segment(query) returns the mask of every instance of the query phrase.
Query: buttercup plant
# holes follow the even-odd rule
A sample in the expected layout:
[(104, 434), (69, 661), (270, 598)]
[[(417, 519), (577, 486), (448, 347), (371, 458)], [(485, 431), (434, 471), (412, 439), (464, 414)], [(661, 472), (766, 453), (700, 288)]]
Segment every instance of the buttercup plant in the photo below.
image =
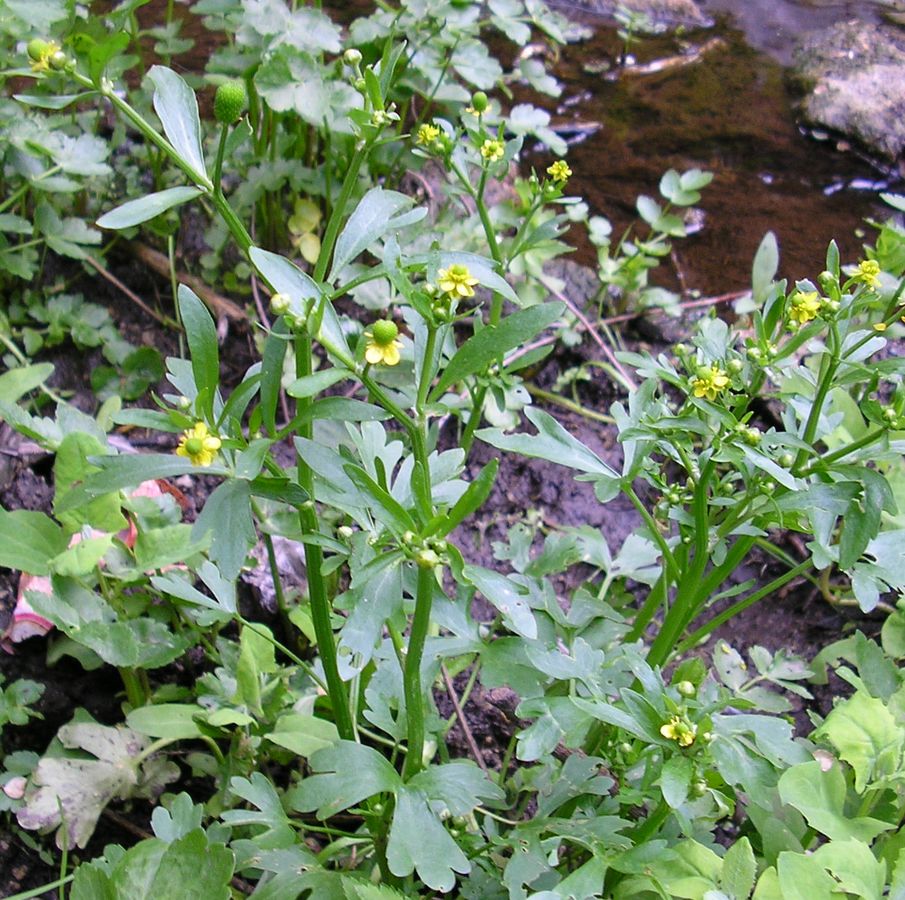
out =
[[(271, 296), (260, 356), (230, 392), (221, 384), (217, 327), (198, 295), (183, 285), (177, 291), (189, 358), (168, 360), (168, 391), (152, 409), (101, 410), (96, 421), (60, 402), (54, 419), (31, 415), (14, 404), (47, 379), (46, 369), (27, 366), (0, 384), (15, 426), (56, 453), (54, 516), (22, 510), (0, 515), (0, 560), (49, 583), (25, 594), (80, 659), (117, 666), (126, 691), (126, 725), (104, 726), (79, 713), (58, 735), (69, 757), (51, 750), (33, 765), (16, 814), (23, 827), (58, 831), (59, 846), (83, 848), (104, 805), (114, 798), (154, 798), (179, 775), (164, 751), (184, 742), (186, 767), (214, 788), (202, 806), (184, 794), (166, 798), (152, 818), (153, 837), (78, 869), (70, 896), (82, 900), (154, 878), (197, 869), (204, 896), (228, 898), (234, 871), (262, 897), (393, 898), (453, 892), (460, 897), (704, 897), (708, 891), (773, 900), (805, 867), (819, 883), (862, 883), (813, 845), (818, 832), (858, 857), (873, 883), (902, 882), (897, 843), (879, 838), (899, 825), (902, 742), (897, 732), (901, 617), (895, 612), (881, 647), (857, 637), (834, 652), (863, 671), (854, 702), (838, 706), (809, 740), (793, 738), (786, 699), (764, 685), (804, 697), (813, 671), (797, 658), (752, 647), (749, 663), (724, 641), (697, 657), (685, 655), (728, 618), (804, 576), (832, 593), (850, 588), (864, 610), (905, 589), (894, 497), (880, 465), (901, 455), (905, 406), (900, 363), (877, 358), (902, 315), (901, 284), (889, 291), (878, 262), (844, 270), (834, 245), (816, 282), (776, 283), (776, 243), (766, 239), (755, 262), (747, 322), (706, 319), (675, 355), (622, 354), (642, 383), (612, 409), (624, 455), (619, 473), (542, 410), (525, 408), (535, 433), (481, 426), (493, 400), (520, 383), (515, 355), (563, 317), (564, 303), (534, 301), (530, 256), (550, 250), (577, 202), (563, 195), (572, 171), (563, 159), (518, 182), (517, 217), (501, 219), (486, 197), (522, 149), (516, 114), (504, 121), (482, 89), (457, 98), (462, 110), (439, 108), (447, 63), (432, 95), (416, 53), (395, 39), (412, 10), (381, 9), (359, 51), (322, 30), (305, 51), (295, 45), (324, 15), (310, 9), (202, 5), (205, 14), (241, 16), (240, 47), (273, 55), (216, 91), (216, 142), (207, 153), (195, 93), (173, 69), (154, 65), (147, 74), (158, 124), (116, 90), (103, 42), (63, 47), (64, 62), (31, 73), (78, 86), (66, 102), (107, 102), (183, 180), (106, 211), (97, 224), (111, 231), (129, 229), (196, 200), (212, 209)], [(274, 67), (283, 65), (316, 83), (326, 65), (348, 80), (325, 128), (347, 149), (340, 183), (325, 182), (309, 234), (310, 271), (259, 244), (230, 178), (231, 148), (280, 135)], [(622, 492), (642, 522), (615, 555), (595, 529), (552, 530), (537, 547), (534, 530), (519, 523), (493, 551), (510, 573), (466, 562), (453, 533), (492, 493), (499, 461), (461, 477), (474, 440), (577, 469), (603, 503)], [(372, 179), (403, 140), (404, 152), (430, 159), (473, 211), (468, 249), (422, 235), (427, 209)], [(668, 207), (692, 205), (708, 174), (668, 172), (659, 186), (667, 205), (640, 200), (650, 239), (600, 248), (605, 282), (643, 290), (647, 272), (683, 227)], [(449, 759), (449, 732), (478, 683), (505, 713), (512, 737), (495, 772), (475, 747), (473, 761)], [(236, 584), (261, 538), (278, 610), (273, 628), (246, 617)], [(157, 479), (204, 476), (214, 487), (192, 525)], [(169, 453), (120, 453), (106, 434), (114, 423), (167, 434)], [(148, 674), (181, 658), (189, 647), (201, 648), (203, 670), (188, 683), (155, 685)], [(755, 547), (777, 559), (768, 584), (732, 584), (731, 577)], [(360, 325), (339, 312), (337, 301), (366, 288), (379, 297)], [(810, 559), (794, 559), (767, 539), (782, 527), (806, 534)], [(304, 554), (304, 591), (285, 580), (278, 551), (288, 545)], [(744, 834), (725, 854), (712, 836), (737, 819)], [(440, 4), (467, 41), (469, 4)], [(474, 622), (469, 605), (479, 591), (496, 614), (491, 624)], [(431, 99), (415, 116), (400, 98), (413, 82)], [(585, 567), (566, 597), (552, 577), (580, 561)], [(321, 122), (295, 137), (317, 163)], [(431, 688), (442, 681), (455, 711), (442, 719)], [(626, 583), (641, 585), (641, 605), (627, 603)], [(534, 4), (489, 4), (493, 16)], [(276, 20), (292, 39), (284, 50), (272, 30)]]

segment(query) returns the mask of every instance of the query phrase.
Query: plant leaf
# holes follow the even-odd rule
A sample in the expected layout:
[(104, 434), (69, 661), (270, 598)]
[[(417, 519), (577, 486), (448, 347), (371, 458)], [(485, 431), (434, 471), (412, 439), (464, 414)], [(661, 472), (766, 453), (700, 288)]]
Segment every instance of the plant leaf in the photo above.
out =
[(481, 371), (508, 351), (533, 338), (560, 316), (565, 305), (555, 300), (515, 312), (497, 325), (487, 325), (467, 340), (458, 350), (449, 362), (431, 393), (431, 399), (435, 400), (450, 386), (468, 376)]
[(192, 186), (179, 186), (150, 194), (125, 203), (102, 215), (96, 222), (99, 227), (116, 230), (123, 229), (145, 222), (174, 207), (186, 203), (202, 193), (199, 188)]
[(166, 135), (173, 147), (184, 161), (192, 168), (201, 181), (210, 183), (206, 171), (201, 135), (201, 129), (197, 101), (194, 93), (185, 81), (171, 69), (155, 64), (147, 75), (154, 85), (153, 106), (162, 124)]

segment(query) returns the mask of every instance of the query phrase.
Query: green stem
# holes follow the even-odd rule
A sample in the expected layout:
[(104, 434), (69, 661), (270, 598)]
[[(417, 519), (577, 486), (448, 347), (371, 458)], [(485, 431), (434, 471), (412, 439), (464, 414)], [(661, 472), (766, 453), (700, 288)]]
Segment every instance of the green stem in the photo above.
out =
[(675, 559), (669, 546), (659, 529), (656, 522), (643, 504), (632, 486), (628, 485), (625, 489), (626, 495), (632, 504), (642, 517), (651, 535), (661, 552), (664, 562), (664, 567), (669, 577), (673, 580), (679, 579), (679, 571)]
[(125, 689), (128, 702), (133, 709), (137, 709), (144, 706), (147, 700), (137, 673), (133, 667), (119, 667), (119, 672)]
[[(322, 547), (306, 541), (304, 547), (309, 598), (312, 620), (338, 731), (343, 740), (355, 740), (355, 733), (346, 687), (339, 674), (335, 640), (331, 618), (331, 606), (322, 572), (323, 566)], [(310, 499), (299, 508), (299, 519), (302, 535), (316, 534), (318, 530), (317, 516), (314, 504), (314, 472), (297, 452), (297, 480)], [(296, 377), (306, 377), (312, 373), (312, 349), (310, 336), (305, 332), (295, 337)], [(311, 439), (313, 434), (312, 421), (305, 421), (299, 428), (300, 436)], [(298, 412), (303, 414), (312, 403), (312, 397), (298, 399)]]
[(425, 720), (423, 691), (421, 679), (421, 665), (426, 639), (430, 625), (433, 594), (436, 581), (435, 569), (431, 567), (419, 567), (418, 572), (415, 607), (406, 655), (404, 674), (404, 692), (406, 708), (408, 752), (403, 767), (403, 778), (407, 780), (422, 769), (425, 737)]
[(697, 629), (677, 646), (677, 652), (681, 653), (690, 649), (720, 626), (763, 598), (776, 591), (811, 567), (811, 560), (806, 560), (772, 581), (757, 591), (726, 609)]
[(221, 129), (215, 161), (214, 170), (212, 180), (215, 193), (222, 195), (222, 186), (221, 182), (222, 170), (227, 140), (230, 128), (228, 124), (223, 124)]
[(326, 228), (317, 262), (312, 276), (316, 282), (323, 282), (336, 240), (345, 215), (345, 211), (357, 185), (359, 172), (370, 150), (371, 142), (367, 141), (357, 147), (350, 163), (340, 191), (340, 195), (336, 204), (333, 208)]
[[(883, 428), (879, 428), (868, 432), (860, 438), (832, 452), (822, 455), (819, 460), (816, 460), (814, 468), (824, 468), (828, 465), (875, 442), (887, 434), (887, 429)], [(810, 467), (802, 473), (805, 475), (810, 474), (812, 468)]]
[(569, 410), (591, 420), (612, 425), (615, 421), (612, 417), (587, 408), (580, 404), (554, 393), (542, 389), (527, 382), (525, 386), (529, 393), (545, 401)]
[(424, 425), (425, 409), (428, 393), (434, 375), (433, 359), (436, 345), (437, 329), (432, 323), (426, 321), (427, 336), (424, 354), (422, 360), (422, 368), (418, 387), (416, 403), (416, 411), (420, 424)]
[[(812, 444), (816, 431), (825, 400), (831, 388), (834, 377), (839, 364), (839, 338), (838, 329), (835, 322), (831, 322), (829, 334), (831, 341), (831, 354), (822, 358), (817, 391), (805, 427), (802, 437), (803, 441), (808, 445)], [(798, 451), (793, 468), (793, 472), (797, 472), (804, 465), (809, 449), (803, 448)]]

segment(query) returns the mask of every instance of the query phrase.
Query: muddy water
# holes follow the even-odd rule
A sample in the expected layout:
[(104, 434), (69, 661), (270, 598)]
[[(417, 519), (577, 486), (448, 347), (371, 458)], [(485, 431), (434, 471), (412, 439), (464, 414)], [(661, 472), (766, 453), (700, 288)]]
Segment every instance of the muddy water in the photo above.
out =
[[(751, 259), (765, 231), (775, 231), (781, 248), (781, 274), (792, 279), (816, 275), (822, 268), (827, 241), (835, 237), (846, 259), (855, 259), (860, 253), (865, 217), (886, 215), (876, 193), (888, 186), (888, 176), (851, 151), (841, 150), (836, 140), (820, 142), (806, 135), (796, 122), (793, 97), (780, 58), (788, 58), (799, 31), (839, 18), (840, 8), (857, 4), (824, 4), (823, 8), (776, 0), (713, 0), (704, 7), (717, 21), (713, 28), (688, 34), (681, 40), (656, 39), (643, 42), (634, 50), (641, 68), (617, 78), (591, 72), (619, 51), (612, 29), (600, 26), (591, 40), (565, 48), (557, 69), (565, 88), (562, 97), (546, 106), (561, 121), (601, 125), (599, 132), (570, 148), (569, 161), (576, 175), (569, 185), (585, 197), (593, 212), (608, 216), (619, 231), (632, 220), (635, 198), (640, 193), (656, 195), (658, 179), (666, 169), (703, 168), (716, 174), (702, 201), (703, 227), (693, 236), (677, 243), (673, 271), (657, 275), (658, 282), (711, 295), (746, 287), (749, 283)], [(750, 38), (725, 15), (734, 10), (751, 29)], [(578, 254), (584, 262), (594, 258), (586, 244)], [(696, 61), (682, 64), (675, 57), (691, 52)], [(652, 73), (648, 70), (671, 57), (674, 63)], [(584, 22), (604, 26), (603, 20), (585, 16)], [(874, 20), (872, 4), (858, 4)], [(751, 39), (774, 55), (751, 47)]]

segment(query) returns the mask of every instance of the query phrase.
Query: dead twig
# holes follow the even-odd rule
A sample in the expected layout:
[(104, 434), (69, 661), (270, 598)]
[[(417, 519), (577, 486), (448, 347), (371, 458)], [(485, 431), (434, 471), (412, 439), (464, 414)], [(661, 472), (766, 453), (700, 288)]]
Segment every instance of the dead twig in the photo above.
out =
[[(248, 319), (245, 310), (235, 303), (219, 294), (211, 288), (199, 277), (183, 272), (176, 272), (177, 281), (189, 287), (211, 310), (218, 318), (223, 317), (235, 322), (244, 322)], [(127, 246), (134, 256), (151, 269), (163, 277), (170, 279), (170, 264), (167, 256), (139, 242), (129, 242)]]
[(569, 310), (575, 315), (601, 350), (609, 363), (622, 379), (623, 385), (630, 391), (637, 390), (637, 385), (634, 380), (618, 361), (612, 349), (600, 335), (594, 326), (584, 314), (571, 300), (560, 291), (554, 288), (546, 278), (541, 277), (540, 281), (551, 294), (566, 305)]
[(136, 294), (93, 257), (89, 255), (85, 259), (95, 270), (141, 309), (165, 327), (175, 327), (176, 323), (167, 317), (163, 316), (149, 306)]
[(478, 746), (465, 716), (451, 677), (445, 665), (441, 663), (440, 668), (446, 689), (470, 750), (476, 762), (486, 774), (490, 774), (489, 769)]

